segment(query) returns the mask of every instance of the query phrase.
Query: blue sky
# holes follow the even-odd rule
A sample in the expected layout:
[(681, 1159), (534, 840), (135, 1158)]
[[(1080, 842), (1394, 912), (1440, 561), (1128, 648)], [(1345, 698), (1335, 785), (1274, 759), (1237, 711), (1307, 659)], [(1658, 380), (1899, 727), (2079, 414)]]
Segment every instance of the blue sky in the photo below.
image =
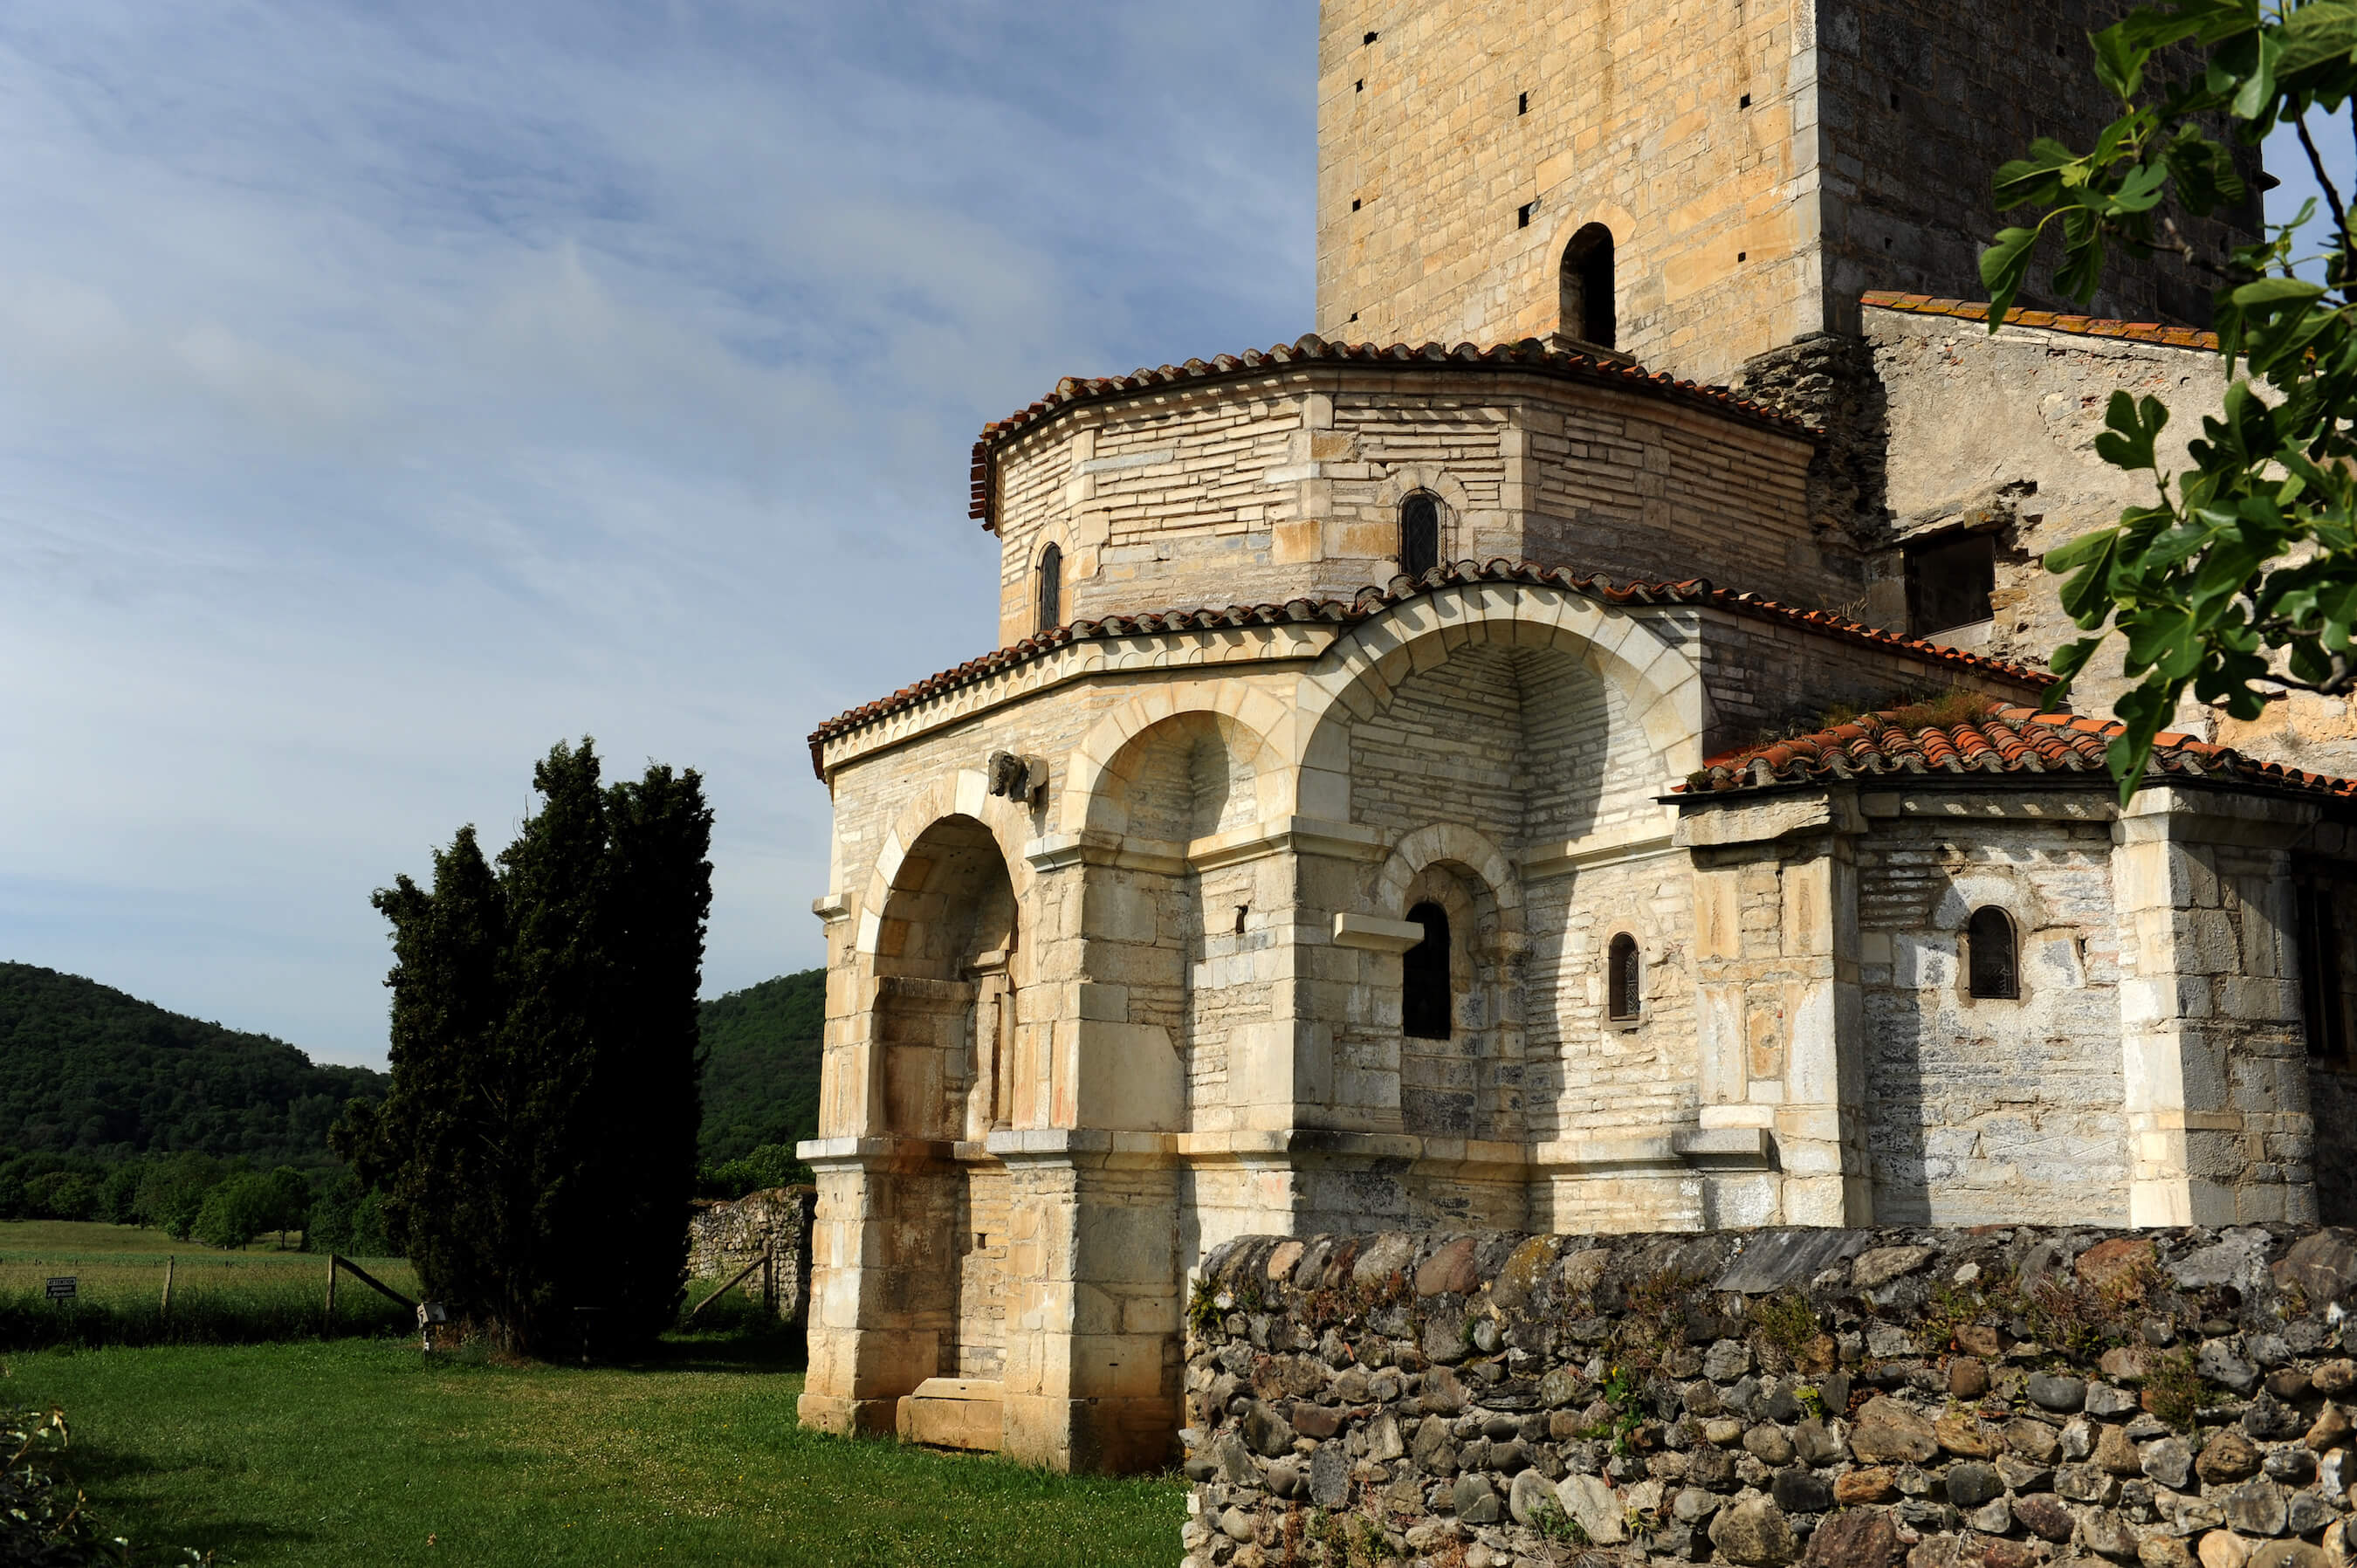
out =
[(557, 738), (592, 733), (617, 771), (657, 758), (704, 770), (718, 818), (707, 995), (818, 961), (827, 807), (802, 738), (817, 720), (995, 645), (994, 548), (964, 513), (974, 434), (1059, 379), (1291, 338), (1309, 322), (1315, 6), (1303, 0), (1148, 5), (1007, 3), (161, 5), (20, 0), (0, 20), (0, 955), (91, 975), (178, 1009), (288, 1037), (328, 1059), (382, 1061), (387, 940), (367, 896), (469, 821), (503, 841), (526, 811), (531, 761)]
[(178, 1009), (291, 1038), (324, 1058), (382, 1061), (386, 933), (367, 896), (470, 821), (499, 843), (526, 811), (530, 762), (557, 738), (594, 734), (616, 772), (655, 758), (703, 769), (719, 818), (707, 995), (817, 961), (828, 806), (802, 739), (816, 721), (993, 645), (995, 550), (965, 515), (967, 450), (977, 429), (1073, 373), (1101, 373), (1293, 338), (1311, 323), (1314, 0), (868, 0), (868, 4), (127, 5), (110, 0), (16, 0), (0, 20), (0, 956), (87, 974)]

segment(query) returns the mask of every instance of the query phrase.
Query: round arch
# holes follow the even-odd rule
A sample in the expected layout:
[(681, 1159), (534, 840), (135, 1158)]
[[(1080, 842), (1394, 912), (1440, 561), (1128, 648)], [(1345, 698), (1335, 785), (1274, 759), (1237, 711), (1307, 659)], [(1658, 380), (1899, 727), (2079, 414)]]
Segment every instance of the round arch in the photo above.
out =
[(1018, 911), (1026, 904), (1033, 872), (1022, 851), (1028, 835), (1028, 812), (1014, 801), (989, 794), (986, 777), (977, 769), (964, 769), (923, 788), (899, 815), (877, 856), (859, 907), (855, 951), (871, 961), (877, 956), (884, 911), (910, 851), (935, 823), (958, 815), (977, 820), (987, 829), (1005, 859)]
[(1340, 821), (1350, 818), (1350, 731), (1353, 721), (1374, 717), (1410, 674), (1439, 666), (1460, 647), (1480, 643), (1566, 652), (1618, 690), (1644, 735), (1663, 787), (1700, 768), (1709, 705), (1700, 671), (1687, 649), (1661, 636), (1641, 618), (1572, 591), (1540, 584), (1472, 583), (1436, 589), (1392, 607), (1341, 636), (1299, 680), (1296, 700), (1295, 797), (1301, 813)]
[(1075, 835), (1089, 830), (1121, 832), (1114, 793), (1125, 776), (1120, 770), (1135, 756), (1135, 745), (1147, 731), (1169, 720), (1195, 714), (1225, 720), (1256, 745), (1265, 765), (1256, 768), (1259, 821), (1288, 816), (1294, 809), (1292, 745), (1295, 722), (1280, 697), (1260, 687), (1232, 681), (1198, 681), (1157, 687), (1118, 705), (1099, 719), (1071, 753), (1053, 816), (1059, 832)]

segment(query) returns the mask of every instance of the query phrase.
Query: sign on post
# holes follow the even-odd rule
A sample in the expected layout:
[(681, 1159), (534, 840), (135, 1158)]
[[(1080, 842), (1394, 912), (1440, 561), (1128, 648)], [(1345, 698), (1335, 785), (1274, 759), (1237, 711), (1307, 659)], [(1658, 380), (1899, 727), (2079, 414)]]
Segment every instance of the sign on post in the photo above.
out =
[(69, 1300), (77, 1297), (77, 1276), (53, 1276), (47, 1279), (47, 1296), (52, 1300)]

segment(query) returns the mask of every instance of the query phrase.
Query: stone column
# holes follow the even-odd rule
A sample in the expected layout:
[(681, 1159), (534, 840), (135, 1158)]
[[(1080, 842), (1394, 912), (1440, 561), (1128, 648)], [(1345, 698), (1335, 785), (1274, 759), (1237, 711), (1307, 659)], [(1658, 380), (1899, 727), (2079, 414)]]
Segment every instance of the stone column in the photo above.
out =
[(1133, 1472), (1167, 1466), (1178, 1427), (1182, 1303), (1176, 1224), (1176, 1183), (1166, 1136), (1092, 1130), (1045, 1129), (994, 1133), (988, 1149), (1008, 1167), (1011, 1182), (1008, 1322), (1003, 1389), (1004, 1451), (1019, 1459), (1061, 1470)]
[(2126, 1109), (2130, 1129), (2130, 1226), (2141, 1227), (2314, 1220), (2318, 1210), (2309, 1159), (2312, 1138), (2295, 935), (2290, 925), (2289, 855), (2305, 839), (2318, 811), (2308, 803), (2257, 795), (2154, 788), (2142, 791), (2114, 824), (2113, 888), (2121, 940), (2121, 1028)]
[(1853, 796), (1846, 792), (1777, 796), (1765, 800), (1688, 807), (1675, 839), (1695, 852), (1701, 1140), (1680, 1151), (1692, 1157), (1729, 1158), (1738, 1151), (1719, 1145), (1748, 1132), (1773, 1136), (1780, 1175), (1725, 1176), (1706, 1215), (1707, 1223), (1853, 1226), (1872, 1223), (1872, 1198), (1864, 1126), (1864, 1028), (1857, 961), (1857, 879), (1850, 841), (1864, 826)]
[(874, 1135), (805, 1141), (797, 1153), (816, 1173), (818, 1192), (812, 1232), (812, 1284), (808, 1320), (809, 1371), (797, 1411), (802, 1424), (839, 1434), (895, 1432), (899, 1400), (938, 1371), (943, 1332), (950, 1325), (939, 1197), (947, 1146), (931, 1140)]

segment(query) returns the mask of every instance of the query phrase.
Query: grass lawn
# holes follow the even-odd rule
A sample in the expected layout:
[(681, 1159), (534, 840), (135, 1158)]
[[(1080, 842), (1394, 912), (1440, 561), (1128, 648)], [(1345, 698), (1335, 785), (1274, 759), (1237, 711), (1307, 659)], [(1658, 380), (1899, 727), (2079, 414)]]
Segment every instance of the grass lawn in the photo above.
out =
[(1071, 1568), (1176, 1563), (1185, 1493), (1176, 1481), (1059, 1477), (998, 1460), (817, 1436), (795, 1426), (794, 1403), (803, 1380), (776, 1358), (793, 1351), (788, 1337), (680, 1336), (646, 1367), (576, 1369), (438, 1356), (432, 1365), (397, 1341), (344, 1340), (250, 1347), (167, 1346), (9, 1355), (0, 1399), (65, 1409), (75, 1437), (70, 1463), (107, 1524), (142, 1546), (192, 1546), (239, 1564), (659, 1564)]

